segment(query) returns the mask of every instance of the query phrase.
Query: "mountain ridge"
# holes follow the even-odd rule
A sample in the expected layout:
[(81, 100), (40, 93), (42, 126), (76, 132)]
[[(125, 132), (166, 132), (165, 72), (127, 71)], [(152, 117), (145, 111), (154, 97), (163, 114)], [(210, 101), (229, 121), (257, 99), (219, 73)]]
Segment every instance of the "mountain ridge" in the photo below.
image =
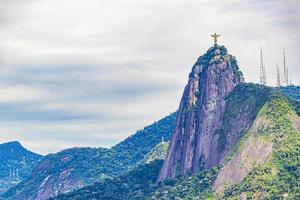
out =
[(42, 200), (55, 196), (60, 193), (68, 192), (92, 184), (97, 181), (119, 175), (128, 171), (136, 166), (144, 157), (148, 153), (159, 143), (161, 142), (162, 138), (169, 140), (173, 129), (176, 115), (176, 112), (175, 112), (152, 124), (137, 132), (123, 141), (109, 149), (103, 148), (73, 148), (64, 150), (55, 154), (49, 154), (39, 163), (28, 178), (28, 179), (20, 183), (16, 186), (12, 188), (2, 196), (6, 199), (37, 199)]

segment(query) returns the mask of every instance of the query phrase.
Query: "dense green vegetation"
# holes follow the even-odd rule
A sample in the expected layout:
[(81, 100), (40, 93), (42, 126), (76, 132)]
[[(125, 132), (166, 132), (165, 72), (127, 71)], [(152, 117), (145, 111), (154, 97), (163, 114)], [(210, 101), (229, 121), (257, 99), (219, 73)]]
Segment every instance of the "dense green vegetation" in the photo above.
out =
[(153, 148), (163, 140), (168, 141), (170, 140), (172, 132), (173, 132), (175, 124), (176, 116), (177, 113), (172, 113), (172, 114), (155, 123), (150, 126), (144, 128), (143, 130), (139, 131), (125, 140), (113, 147), (112, 147), (111, 151), (116, 154), (116, 163), (124, 165), (127, 170), (129, 166), (135, 166), (136, 163), (144, 158), (146, 154), (150, 152)]
[(278, 88), (281, 92), (287, 95), (295, 100), (296, 100), (300, 101), (300, 86), (296, 86), (292, 85), (291, 86), (283, 87)]
[(164, 200), (172, 200), (183, 199), (187, 200), (202, 199), (212, 199), (214, 194), (213, 185), (214, 182), (217, 177), (218, 168), (217, 167), (202, 171), (196, 175), (192, 176), (185, 176), (167, 180), (157, 187), (150, 195), (147, 199), (155, 200), (159, 199)]
[(300, 86), (288, 86), (286, 87), (282, 87), (278, 88), (281, 92), (289, 97), (289, 101), (290, 101), (294, 109), (294, 111), (295, 109), (297, 113), (300, 117)]
[(300, 199), (300, 140), (300, 132), (294, 128), (295, 112), (292, 107), (287, 98), (279, 95), (266, 104), (260, 112), (265, 116), (269, 123), (258, 133), (261, 135), (272, 141), (273, 147), (273, 153), (269, 162), (262, 166), (258, 166), (253, 170), (250, 173), (240, 184), (226, 190), (223, 199), (239, 199), (240, 196), (244, 196), (248, 198), (255, 197), (258, 199)]
[(72, 193), (59, 196), (54, 199), (61, 200), (80, 200), (84, 199), (121, 200), (129, 199), (132, 200), (137, 199), (135, 200), (145, 199), (153, 191), (153, 187), (156, 188), (155, 182), (157, 178), (163, 162), (162, 160), (155, 160), (149, 164), (145, 164), (138, 167), (130, 172), (115, 178), (111, 179), (107, 179), (100, 182), (96, 183), (91, 186), (86, 187)]
[(26, 198), (35, 194), (44, 180), (50, 175), (54, 179), (55, 177), (59, 178), (61, 173), (66, 170), (72, 170), (72, 172), (68, 178), (71, 182), (80, 181), (85, 185), (89, 185), (102, 179), (119, 175), (128, 171), (136, 166), (162, 139), (169, 140), (173, 131), (176, 117), (176, 113), (173, 113), (168, 116), (151, 125), (146, 127), (110, 149), (102, 148), (74, 148), (65, 150), (55, 154), (47, 155), (37, 167), (28, 179), (22, 182), (15, 187), (11, 189), (5, 194), (5, 198), (23, 197)]
[(201, 199), (211, 198), (213, 194), (212, 186), (215, 179), (216, 179), (218, 168), (213, 168), (207, 171), (203, 171), (194, 176), (179, 177), (175, 179), (169, 179), (162, 183), (156, 184), (157, 177), (164, 161), (160, 160), (156, 160), (148, 164), (142, 165), (128, 173), (112, 179), (108, 179), (71, 193), (58, 196), (55, 200), (79, 200), (83, 199), (112, 200), (131, 200), (154, 199), (152, 200), (161, 199), (169, 200), (174, 199), (189, 199), (191, 200), (196, 198)]
[(12, 186), (18, 183), (22, 180), (28, 177), (32, 170), (40, 160), (42, 156), (31, 152), (27, 150), (18, 142), (10, 142), (8, 143), (0, 144), (0, 193), (4, 192)]

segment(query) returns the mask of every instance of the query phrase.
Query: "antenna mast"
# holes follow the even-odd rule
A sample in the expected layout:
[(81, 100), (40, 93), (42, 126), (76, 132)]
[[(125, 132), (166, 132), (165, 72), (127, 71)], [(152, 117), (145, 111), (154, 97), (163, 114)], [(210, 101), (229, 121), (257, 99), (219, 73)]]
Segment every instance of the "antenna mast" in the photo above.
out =
[(262, 49), (260, 49), (260, 84), (262, 85), (266, 85), (266, 74), (265, 67), (263, 63), (263, 60)]
[(283, 71), (284, 69), (283, 74), (284, 78), (283, 76), (284, 80), (283, 81), (286, 86), (290, 85), (289, 84), (289, 80), (288, 67), (287, 69), (286, 65), (285, 50), (284, 48), (283, 57)]
[(276, 76), (277, 79), (277, 87), (280, 87), (281, 85), (280, 80), (280, 76), (279, 67), (277, 63), (276, 67), (276, 71), (277, 75), (276, 73), (277, 77)]

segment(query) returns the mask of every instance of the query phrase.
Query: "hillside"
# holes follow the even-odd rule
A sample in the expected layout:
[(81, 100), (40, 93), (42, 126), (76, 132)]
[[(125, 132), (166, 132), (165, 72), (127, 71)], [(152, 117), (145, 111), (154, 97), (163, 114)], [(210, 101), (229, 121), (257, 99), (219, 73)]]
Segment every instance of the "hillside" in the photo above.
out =
[(15, 185), (28, 177), (32, 170), (37, 164), (41, 160), (42, 156), (35, 153), (29, 151), (22, 146), (19, 142), (15, 141), (16, 142), (12, 142), (0, 144), (0, 194), (5, 192), (11, 187)]
[[(192, 176), (180, 176), (166, 180), (160, 184), (156, 184), (155, 180), (158, 176), (159, 165), (158, 162), (151, 162), (122, 176), (107, 180), (68, 194), (59, 196), (57, 200), (87, 199), (150, 199), (237, 199), (241, 196), (248, 197), (257, 196), (261, 199), (279, 199), (284, 195), (290, 197), (290, 199), (297, 199), (299, 194), (299, 162), (300, 135), (299, 128), (300, 120), (289, 100), (271, 88), (264, 87), (252, 84), (247, 84), (236, 88), (227, 100), (231, 102), (240, 102), (251, 106), (253, 101), (260, 102), (260, 96), (256, 94), (264, 94), (263, 92), (269, 91), (269, 97), (265, 99), (264, 103), (256, 104), (258, 111), (251, 126), (244, 136), (240, 138), (238, 142), (227, 157), (223, 165), (206, 170), (201, 170), (196, 174)], [(144, 173), (151, 174), (144, 179)], [(251, 101), (244, 101), (250, 97)], [(144, 172), (139, 171), (143, 168)]]
[(174, 126), (176, 113), (173, 113), (168, 116), (151, 125), (146, 127), (110, 149), (100, 148), (74, 148), (65, 150), (55, 154), (47, 155), (38, 165), (31, 174), (28, 179), (23, 181), (15, 187), (11, 188), (4, 196), (5, 199), (38, 199), (40, 200), (47, 199), (60, 193), (68, 192), (85, 186), (90, 185), (96, 181), (99, 181), (105, 178), (112, 177), (122, 174), (135, 167), (157, 144), (161, 142), (162, 138), (169, 140)]
[(215, 186), (218, 192), (225, 189), (225, 195), (221, 198), (228, 199), (239, 196), (254, 197), (261, 199), (279, 199), (284, 197), (288, 199), (300, 199), (299, 176), (300, 178), (300, 118), (292, 108), (291, 103), (284, 97), (279, 95), (267, 102), (261, 110), (255, 122), (249, 131), (247, 136), (239, 144), (236, 151), (231, 158), (229, 162), (225, 164), (221, 170)]

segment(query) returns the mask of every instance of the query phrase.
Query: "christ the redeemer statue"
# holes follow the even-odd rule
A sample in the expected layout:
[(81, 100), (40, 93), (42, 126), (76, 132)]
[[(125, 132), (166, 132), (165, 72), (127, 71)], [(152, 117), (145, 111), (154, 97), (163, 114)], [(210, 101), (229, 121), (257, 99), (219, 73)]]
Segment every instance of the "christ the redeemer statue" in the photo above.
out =
[(210, 36), (214, 38), (214, 45), (217, 45), (217, 38), (221, 36), (222, 35), (219, 35), (215, 33), (212, 35)]

